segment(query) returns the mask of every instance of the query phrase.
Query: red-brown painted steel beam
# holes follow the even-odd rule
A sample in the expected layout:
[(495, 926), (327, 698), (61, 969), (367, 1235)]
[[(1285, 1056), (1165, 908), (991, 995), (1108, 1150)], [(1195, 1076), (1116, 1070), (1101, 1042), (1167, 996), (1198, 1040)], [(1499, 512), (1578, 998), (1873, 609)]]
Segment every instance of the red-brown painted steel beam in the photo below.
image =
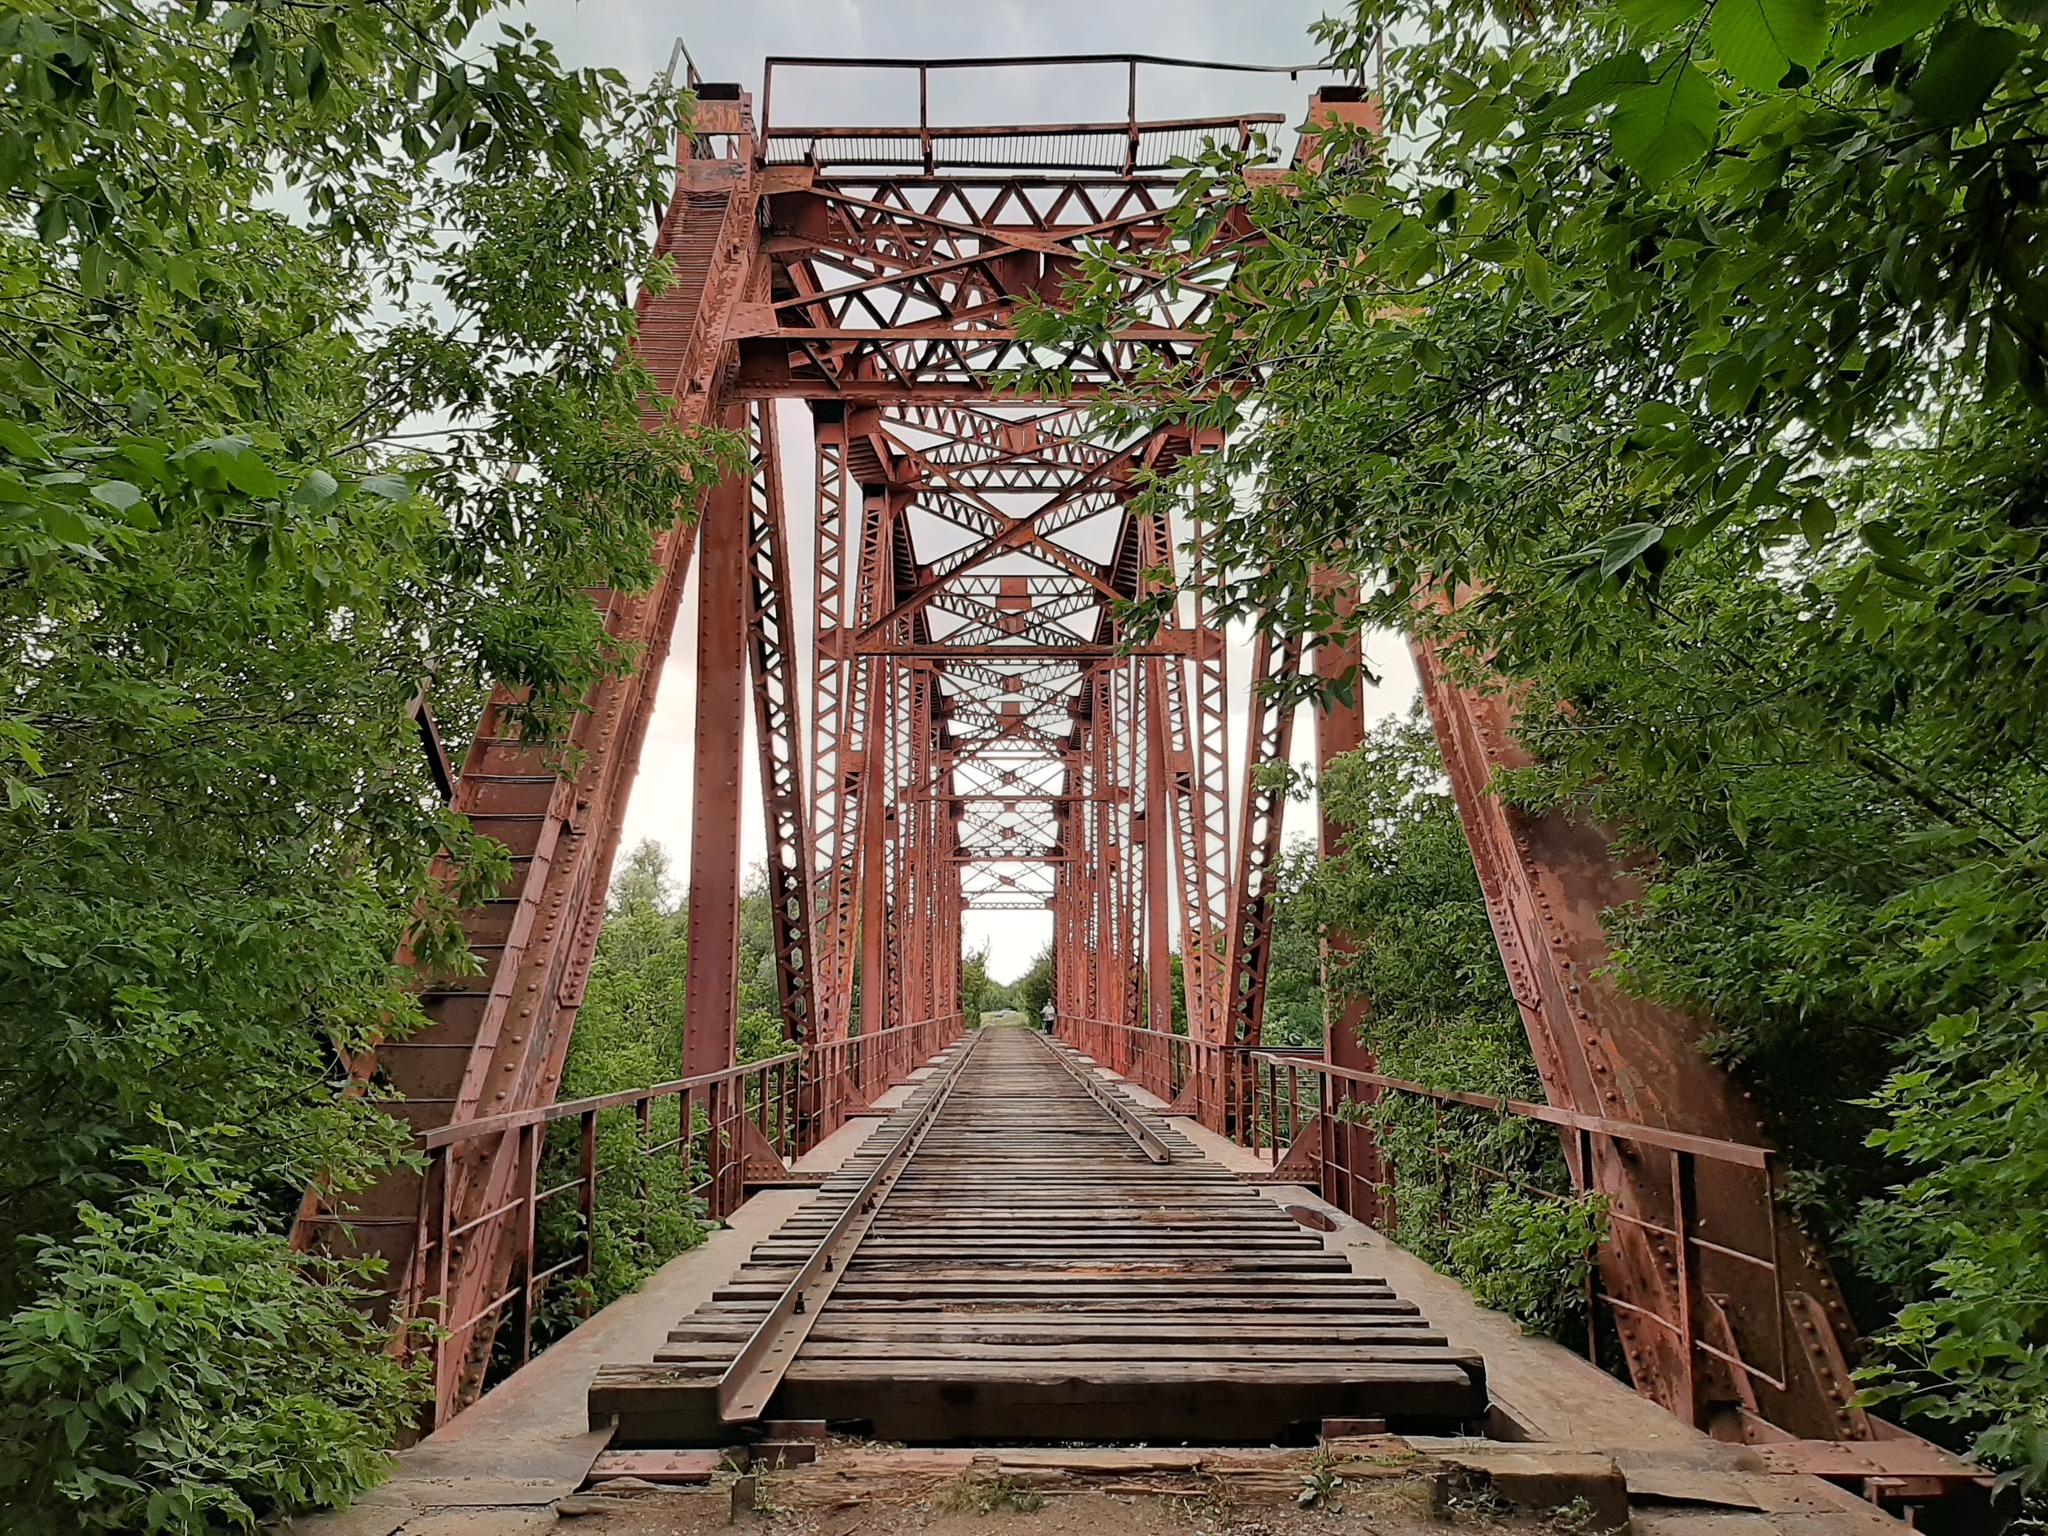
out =
[[(682, 1076), (713, 1072), (733, 1061), (736, 1040), (741, 862), (741, 784), (744, 762), (749, 587), (747, 553), (752, 520), (751, 476), (727, 476), (707, 495), (699, 520), (695, 722)], [(748, 407), (734, 404), (721, 411), (721, 425), (734, 432), (746, 432)]]
[[(430, 1023), (417, 1036), (382, 1046), (359, 1070), (376, 1070), (404, 1097), (392, 1109), (420, 1130), (552, 1102), (600, 921), (619, 822), (653, 706), (655, 680), (669, 643), (695, 528), (685, 521), (655, 540), (656, 583), (648, 592), (597, 594), (606, 631), (622, 648), (644, 657), (641, 669), (596, 685), (569, 743), (577, 771), (563, 774), (554, 755), (517, 739), (507, 721), (517, 701), (500, 689), (487, 706), (456, 786), (453, 807), (512, 850), (515, 875), (499, 899), (464, 916), (465, 931), (483, 974), (462, 978), (425, 977), (421, 998)], [(516, 1249), (509, 1216), (497, 1216), (523, 1175), (517, 1135), (499, 1135), (467, 1144), (449, 1159), (445, 1225), (470, 1231), (433, 1254), (417, 1239), (436, 1228), (417, 1177), (399, 1173), (344, 1201), (308, 1201), (293, 1239), (302, 1245), (383, 1257), (396, 1311), (411, 1316), (429, 1291), (442, 1295), (441, 1321), (459, 1328), (435, 1388), (434, 1419), (446, 1418), (479, 1389)], [(710, 419), (728, 323), (757, 246), (751, 168), (744, 161), (686, 160), (657, 244), (675, 265), (677, 280), (664, 294), (642, 300), (636, 349), (663, 391), (661, 417), (685, 429)]]
[[(1316, 718), (1318, 778), (1326, 777), (1334, 759), (1358, 748), (1364, 737), (1362, 652), (1356, 633), (1318, 639), (1313, 652), (1315, 672), (1323, 687)], [(1361, 1221), (1375, 1222), (1383, 1215), (1385, 1172), (1371, 1127), (1326, 1115), (1316, 1130), (1322, 1139), (1322, 1194)], [(1362, 1038), (1371, 1003), (1358, 995), (1339, 995), (1328, 983), (1329, 972), (1354, 950), (1350, 935), (1334, 930), (1324, 935), (1324, 1058), (1337, 1067), (1364, 1072), (1377, 1071), (1377, 1055)], [(1318, 855), (1326, 861), (1340, 854), (1350, 829), (1319, 802)], [(1331, 591), (1340, 620), (1355, 610), (1355, 582), (1330, 572), (1318, 572), (1318, 585)]]
[(767, 834), (767, 882), (784, 1038), (805, 1043), (815, 1036), (816, 975), (813, 962), (812, 885), (814, 861), (804, 768), (804, 713), (796, 659), (794, 570), (790, 564), (776, 407), (771, 401), (750, 404), (749, 432), (754, 466), (747, 564), (749, 595), (747, 626), (759, 766)]
[[(1594, 1137), (1571, 1158), (1580, 1181), (1607, 1197), (1615, 1214), (1601, 1258), (1602, 1281), (1617, 1305), (1621, 1339), (1637, 1389), (1683, 1418), (1736, 1436), (1755, 1417), (1804, 1439), (1863, 1438), (1870, 1433), (1844, 1366), (1856, 1336), (1825, 1257), (1769, 1180), (1735, 1166), (1645, 1151)], [(1530, 815), (1489, 791), (1494, 772), (1533, 762), (1515, 735), (1517, 700), (1497, 685), (1459, 679), (1433, 643), (1417, 639), (1413, 653), (1506, 967), (1550, 1103), (1578, 1112), (1729, 1141), (1768, 1146), (1766, 1127), (1738, 1083), (1700, 1049), (1705, 1021), (1679, 1010), (1625, 995), (1601, 973), (1610, 955), (1602, 914), (1639, 896), (1640, 882), (1614, 858), (1607, 831), (1566, 810)], [(1754, 1261), (1774, 1257), (1776, 1274)]]
[(1274, 885), (1281, 853), (1287, 788), (1271, 775), (1288, 763), (1296, 696), (1285, 688), (1299, 673), (1301, 636), (1288, 634), (1277, 641), (1262, 629), (1256, 639), (1252, 666), (1246, 762), (1238, 825), (1238, 854), (1230, 896), (1229, 958), (1226, 966), (1227, 1040), (1252, 1047), (1260, 1043), (1275, 918)]

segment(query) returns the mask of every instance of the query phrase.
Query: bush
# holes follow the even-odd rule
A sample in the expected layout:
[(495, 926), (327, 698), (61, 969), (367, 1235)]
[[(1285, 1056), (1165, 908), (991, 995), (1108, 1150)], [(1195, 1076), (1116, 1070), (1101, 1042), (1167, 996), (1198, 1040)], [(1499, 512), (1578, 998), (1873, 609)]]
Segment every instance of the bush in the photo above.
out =
[(361, 1269), (292, 1251), (283, 1239), (265, 1231), (245, 1186), (222, 1180), (210, 1165), (158, 1155), (149, 1160), (162, 1186), (139, 1188), (111, 1210), (80, 1206), (80, 1233), (43, 1253), (40, 1295), (0, 1326), (0, 1488), (15, 1532), (137, 1531), (195, 1534), (250, 1530), (266, 1515), (345, 1502), (386, 1475), (387, 1449), (422, 1400), (422, 1379), (386, 1353), (383, 1332), (359, 1309)]
[(1507, 1185), (1495, 1185), (1483, 1208), (1448, 1243), (1451, 1265), (1481, 1304), (1508, 1313), (1532, 1331), (1558, 1337), (1583, 1329), (1586, 1315), (1586, 1286), (1591, 1275), (1593, 1251), (1606, 1235), (1607, 1202), (1597, 1194), (1547, 1199)]

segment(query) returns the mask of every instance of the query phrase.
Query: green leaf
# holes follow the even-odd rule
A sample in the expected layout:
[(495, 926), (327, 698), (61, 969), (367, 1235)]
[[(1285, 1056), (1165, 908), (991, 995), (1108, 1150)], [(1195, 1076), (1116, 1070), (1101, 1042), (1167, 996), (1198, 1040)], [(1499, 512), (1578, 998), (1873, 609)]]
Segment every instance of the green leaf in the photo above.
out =
[(77, 272), (80, 291), (89, 299), (100, 297), (105, 287), (105, 279), (109, 264), (106, 250), (96, 242), (84, 246), (80, 253)]
[(387, 501), (395, 504), (409, 500), (414, 491), (409, 482), (401, 476), (389, 474), (376, 474), (363, 477), (360, 483), (362, 489)]
[(200, 293), (197, 267), (191, 258), (182, 254), (174, 254), (166, 261), (164, 270), (166, 280), (173, 291), (196, 301), (201, 297)]
[(92, 488), (90, 494), (93, 499), (117, 511), (125, 511), (137, 504), (142, 497), (138, 487), (128, 481), (115, 479), (104, 482)]
[(1661, 71), (1651, 84), (1630, 89), (1618, 99), (1610, 124), (1616, 155), (1649, 186), (1659, 186), (1699, 162), (1711, 147), (1719, 114), (1719, 97), (1708, 77), (1681, 54), (1668, 54), (1660, 61)]
[(1533, 297), (1547, 309), (1553, 304), (1555, 297), (1554, 281), (1549, 264), (1533, 241), (1525, 241), (1521, 253), (1522, 266), (1526, 282)]
[(339, 487), (335, 478), (326, 471), (317, 468), (309, 472), (291, 498), (295, 504), (316, 506), (325, 504), (337, 494)]
[(1649, 83), (1651, 78), (1648, 67), (1640, 53), (1630, 50), (1601, 60), (1581, 71), (1551, 106), (1547, 115), (1554, 117), (1573, 117), (1612, 101), (1629, 87)]
[(1601, 541), (1601, 572), (1603, 576), (1611, 576), (1637, 561), (1644, 553), (1663, 539), (1666, 531), (1662, 525), (1650, 523), (1636, 523), (1617, 528)]
[(1862, 524), (1858, 531), (1864, 543), (1878, 556), (1901, 561), (1910, 560), (1917, 552), (1890, 523), (1874, 520)]
[(1908, 92), (1916, 120), (1933, 127), (1954, 127), (1975, 118), (2021, 52), (2022, 39), (2009, 29), (1982, 26), (1966, 17), (1956, 17), (1938, 34)]
[(1692, 18), (1701, 10), (1704, 0), (1619, 0), (1619, 10), (1632, 35), (1644, 38), (1655, 38), (1665, 35)]
[(223, 451), (220, 457), (220, 467), (229, 484), (254, 498), (270, 498), (282, 496), (287, 488), (285, 482), (250, 448), (244, 446), (238, 451)]
[(1810, 69), (1819, 62), (1827, 43), (1828, 29), (1824, 0), (1716, 0), (1710, 30), (1714, 51), (1720, 63), (1743, 84), (1759, 91), (1777, 91), (1795, 64)]
[(39, 440), (23, 426), (15, 422), (0, 420), (0, 447), (15, 458), (35, 462), (48, 461), (49, 455)]
[(1859, 15), (1845, 20), (1843, 29), (1832, 51), (1834, 57), (1844, 60), (1861, 58), (1898, 45), (1926, 30), (1953, 9), (1957, 0), (1877, 0), (1876, 4)]

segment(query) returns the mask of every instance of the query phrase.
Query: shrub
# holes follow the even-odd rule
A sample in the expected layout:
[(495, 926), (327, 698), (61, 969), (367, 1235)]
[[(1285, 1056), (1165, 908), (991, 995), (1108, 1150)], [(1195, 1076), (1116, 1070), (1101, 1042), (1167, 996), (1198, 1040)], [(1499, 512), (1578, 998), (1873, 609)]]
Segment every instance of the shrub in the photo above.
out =
[(386, 1353), (382, 1332), (358, 1306), (363, 1269), (292, 1251), (283, 1239), (265, 1231), (246, 1186), (221, 1179), (210, 1165), (157, 1155), (149, 1160), (162, 1185), (137, 1189), (110, 1211), (81, 1205), (78, 1235), (50, 1246), (39, 1261), (46, 1279), (37, 1297), (0, 1326), (0, 1489), (16, 1532), (135, 1531), (196, 1534), (250, 1530), (266, 1515), (346, 1501), (385, 1475), (388, 1447), (422, 1398), (421, 1379)]

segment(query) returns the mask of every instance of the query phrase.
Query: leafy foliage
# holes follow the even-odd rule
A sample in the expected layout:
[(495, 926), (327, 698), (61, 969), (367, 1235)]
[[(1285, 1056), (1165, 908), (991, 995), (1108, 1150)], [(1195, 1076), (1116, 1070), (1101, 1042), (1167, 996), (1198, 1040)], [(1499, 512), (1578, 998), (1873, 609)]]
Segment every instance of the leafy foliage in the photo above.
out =
[[(647, 256), (651, 212), (665, 202), (677, 100), (631, 93), (617, 75), (566, 71), (530, 29), (477, 33), (481, 0), (157, 6), (126, 0), (25, 0), (0, 16), (0, 991), (0, 1307), (20, 1329), (86, 1309), (98, 1273), (260, 1304), (273, 1357), (258, 1363), (218, 1310), (183, 1313), (133, 1366), (143, 1403), (122, 1403), (9, 1491), (15, 1521), (118, 1520), (146, 1529), (226, 1529), (298, 1504), (337, 1500), (376, 1476), (395, 1389), (375, 1341), (344, 1329), (323, 1278), (276, 1240), (308, 1185), (358, 1186), (401, 1151), (404, 1129), (348, 1084), (347, 1059), (419, 1021), (393, 955), (450, 967), (466, 961), (452, 914), (508, 873), (503, 852), (443, 810), (422, 757), (409, 702), (425, 694), (458, 749), (493, 678), (524, 691), (517, 726), (558, 741), (592, 680), (633, 663), (607, 642), (587, 589), (645, 584), (653, 535), (687, 509), (721, 442), (641, 423), (648, 376), (630, 360), (634, 285), (665, 280)], [(0, 1383), (0, 1407), (18, 1435), (62, 1385), (46, 1352)], [(209, 1194), (167, 1188), (150, 1153), (215, 1170)], [(86, 1340), (77, 1361), (117, 1365), (124, 1344)], [(218, 1430), (171, 1427), (189, 1398)], [(36, 1264), (34, 1233), (61, 1263)]]
[(336, 1502), (383, 1475), (387, 1446), (418, 1405), (420, 1381), (381, 1352), (381, 1331), (356, 1305), (358, 1272), (329, 1260), (289, 1253), (283, 1239), (269, 1232), (246, 1187), (225, 1180), (207, 1163), (157, 1153), (146, 1160), (158, 1183), (139, 1187), (110, 1209), (81, 1205), (78, 1235), (43, 1253), (41, 1292), (0, 1330), (0, 1480), (17, 1532), (252, 1529), (260, 1511)]
[(1313, 884), (1318, 867), (1314, 845), (1302, 840), (1285, 848), (1274, 874), (1273, 927), (1261, 1039), (1269, 1047), (1322, 1047), (1324, 1019), (1321, 932), (1313, 908)]
[[(1369, 1006), (1360, 1039), (1374, 1051), (1380, 1072), (1414, 1083), (1522, 1099), (1541, 1098), (1542, 1088), (1494, 941), (1478, 879), (1428, 725), (1417, 714), (1373, 727), (1359, 749), (1331, 762), (1320, 787), (1322, 809), (1347, 829), (1342, 849), (1320, 866), (1305, 894), (1306, 917), (1348, 941), (1330, 954), (1326, 979), (1332, 998), (1361, 998)], [(1390, 1174), (1385, 1192), (1393, 1211), (1390, 1235), (1532, 1329), (1580, 1342), (1587, 1327), (1584, 1292), (1589, 1256), (1602, 1231), (1599, 1202), (1573, 1197), (1554, 1130), (1539, 1123), (1389, 1093), (1365, 1113)]]
[[(568, 1100), (672, 1081), (682, 1073), (688, 912), (676, 898), (666, 852), (649, 839), (630, 850), (615, 876), (584, 999), (569, 1046), (559, 1098)], [(597, 1128), (596, 1245), (591, 1275), (564, 1278), (552, 1292), (537, 1335), (543, 1343), (574, 1326), (585, 1313), (628, 1293), (670, 1258), (702, 1242), (707, 1231), (704, 1208), (674, 1151), (647, 1156), (642, 1147), (672, 1142), (678, 1135), (678, 1098), (670, 1097), (653, 1104), (645, 1139), (630, 1107), (600, 1112)], [(736, 1061), (762, 1060), (790, 1049), (782, 1037), (766, 875), (756, 874), (742, 890)], [(540, 1269), (581, 1251), (584, 1236), (578, 1210), (566, 1200), (542, 1207)], [(552, 1132), (543, 1163), (543, 1186), (552, 1187), (580, 1176), (579, 1126), (564, 1120)]]
[(1027, 1023), (1032, 1027), (1042, 1027), (1044, 1023), (1044, 1010), (1051, 1002), (1054, 988), (1053, 953), (1049, 945), (1035, 960), (1026, 974), (1015, 983), (1018, 1005), (1025, 1014)]
[(987, 969), (988, 953), (985, 948), (963, 956), (959, 993), (959, 1006), (963, 1017), (971, 1027), (985, 1010), (1001, 1006), (996, 997), (999, 988), (989, 978)]

